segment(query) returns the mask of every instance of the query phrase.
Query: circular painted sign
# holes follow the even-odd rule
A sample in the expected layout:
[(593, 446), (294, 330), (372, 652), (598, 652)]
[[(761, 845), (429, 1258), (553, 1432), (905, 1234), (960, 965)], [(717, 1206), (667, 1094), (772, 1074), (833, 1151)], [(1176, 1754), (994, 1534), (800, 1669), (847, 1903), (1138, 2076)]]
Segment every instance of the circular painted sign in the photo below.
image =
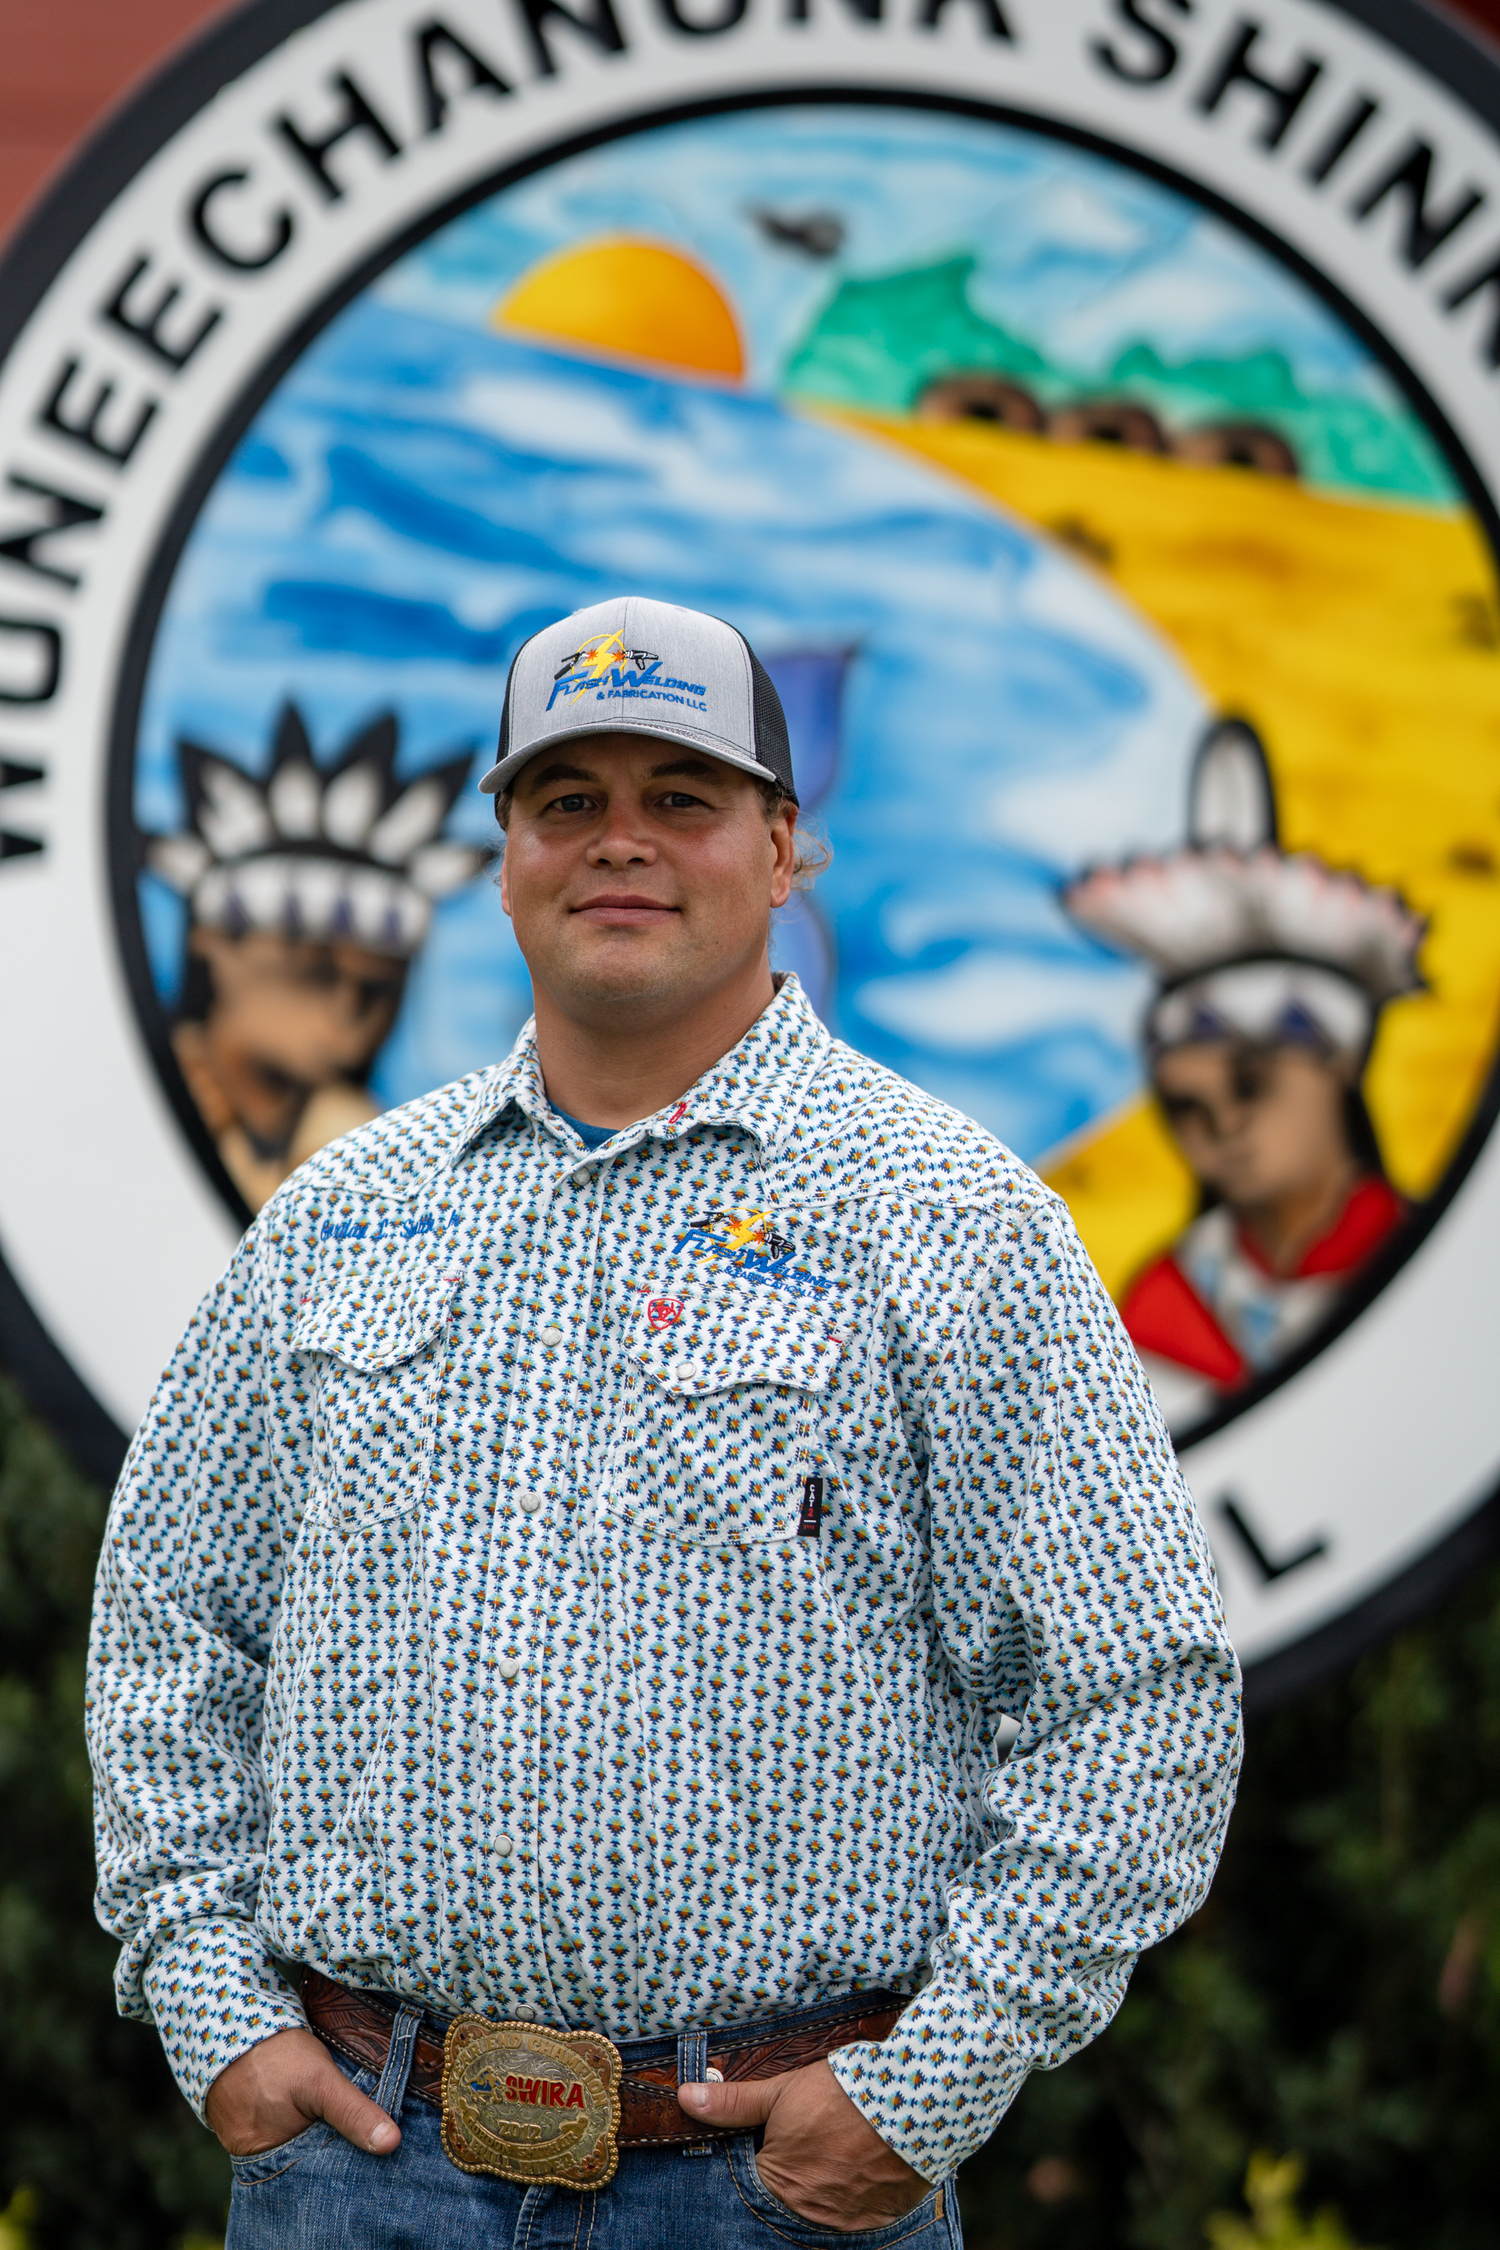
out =
[(203, 37), (111, 122), (13, 244), (0, 307), (0, 920), (9, 1098), (0, 1111), (0, 1302), (8, 1354), (98, 1463), (118, 1452), (187, 1316), (250, 1214), (306, 1155), (367, 1115), (503, 1054), (527, 1012), (527, 982), (492, 881), (489, 805), (477, 796), (512, 652), (538, 626), (624, 586), (731, 615), (763, 654), (786, 702), (804, 801), (835, 849), (831, 870), (776, 930), (776, 950), (838, 1033), (984, 1121), (1063, 1193), (1151, 1373), (1215, 1547), (1238, 1645), (1264, 1692), (1288, 1686), (1395, 1614), (1475, 1546), (1500, 1461), (1500, 1394), (1488, 1365), (1500, 1223), (1500, 1149), (1491, 1143), (1500, 1001), (1500, 417), (1500, 75), (1478, 49), (1415, 5), (1267, 0), (1254, 13), (1167, 0), (260, 0)]

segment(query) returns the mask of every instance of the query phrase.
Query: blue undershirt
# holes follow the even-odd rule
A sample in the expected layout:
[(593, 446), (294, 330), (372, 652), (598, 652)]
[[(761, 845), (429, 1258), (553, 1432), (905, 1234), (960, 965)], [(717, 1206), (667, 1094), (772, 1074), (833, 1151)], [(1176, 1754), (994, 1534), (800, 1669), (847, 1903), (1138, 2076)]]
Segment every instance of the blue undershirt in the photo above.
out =
[(589, 1151), (595, 1150), (623, 1128), (588, 1124), (562, 1111), (553, 1103), (554, 1112), (561, 1120), (571, 1126)]

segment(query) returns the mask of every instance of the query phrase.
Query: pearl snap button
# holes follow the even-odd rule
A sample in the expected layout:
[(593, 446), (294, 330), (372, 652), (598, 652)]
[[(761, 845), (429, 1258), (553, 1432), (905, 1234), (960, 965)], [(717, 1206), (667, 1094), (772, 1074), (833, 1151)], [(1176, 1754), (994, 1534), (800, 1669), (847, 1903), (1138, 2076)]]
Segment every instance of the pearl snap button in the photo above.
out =
[(536, 2016), (537, 2010), (532, 2005), (523, 2003), (514, 2005), (510, 2012), (514, 2018), (530, 2020)]
[(704, 2074), (706, 2082), (719, 2084), (724, 2083), (724, 2077), (722, 2072), (716, 2068), (707, 2067)]
[(507, 1682), (513, 1681), (517, 1676), (521, 1668), (519, 1659), (512, 1657), (506, 1657), (499, 1661), (498, 1668), (501, 1678)]
[(516, 1848), (514, 1841), (510, 1836), (503, 1834), (497, 1837), (495, 1845), (497, 1856), (503, 1861), (507, 1861), (513, 1857)]
[(552, 1325), (542, 1329), (539, 1334), (539, 1340), (544, 1346), (553, 1347), (561, 1343), (563, 1336), (563, 1332), (559, 1327)]
[(523, 1511), (529, 1514), (535, 1514), (543, 1506), (544, 1496), (540, 1491), (529, 1490), (521, 1493), (518, 1497), (518, 1504)]

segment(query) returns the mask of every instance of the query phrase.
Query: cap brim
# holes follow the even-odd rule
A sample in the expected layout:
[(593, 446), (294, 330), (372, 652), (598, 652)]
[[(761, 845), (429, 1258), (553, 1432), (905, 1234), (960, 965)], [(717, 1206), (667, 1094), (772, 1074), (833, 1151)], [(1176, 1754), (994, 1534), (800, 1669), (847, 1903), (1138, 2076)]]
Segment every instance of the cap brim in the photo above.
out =
[(477, 784), (480, 791), (495, 796), (507, 789), (527, 765), (566, 742), (611, 735), (629, 734), (691, 748), (699, 753), (774, 785), (795, 805), (800, 800), (775, 773), (715, 735), (661, 721), (649, 723), (613, 718), (607, 723), (585, 725), (550, 733), (545, 740), (513, 753), (490, 769)]

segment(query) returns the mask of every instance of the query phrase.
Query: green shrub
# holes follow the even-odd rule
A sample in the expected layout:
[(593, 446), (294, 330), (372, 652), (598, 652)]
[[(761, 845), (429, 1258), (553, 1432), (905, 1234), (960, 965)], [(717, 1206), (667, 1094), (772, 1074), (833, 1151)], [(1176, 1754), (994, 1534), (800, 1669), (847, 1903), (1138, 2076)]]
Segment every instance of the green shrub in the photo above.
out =
[(13, 2235), (36, 2250), (171, 2250), (190, 2229), (221, 2235), (228, 2196), (228, 2161), (181, 2101), (151, 2030), (117, 2018), (110, 1984), (116, 1947), (93, 1919), (90, 1785), (81, 1727), (84, 1659), (93, 1570), (106, 1496), (71, 1468), (56, 1443), (0, 1383), (0, 2023), (0, 2208)]
[(1292, 2150), (1304, 2161), (1310, 2201), (1337, 2211), (1355, 2239), (1395, 2250), (1494, 2250), (1495, 2117), (1500, 2113), (1500, 1568), (1477, 1572), (1439, 1611), (1338, 1678), (1250, 1726), (1244, 1777), (1221, 1871), (1207, 1905), (1181, 1933), (1143, 1960), (1116, 2024), (1061, 2072), (1035, 2075), (991, 2145), (964, 2173), (962, 2199), (971, 2250), (1203, 2250), (1210, 2216), (1234, 2210), (1255, 2150)]

